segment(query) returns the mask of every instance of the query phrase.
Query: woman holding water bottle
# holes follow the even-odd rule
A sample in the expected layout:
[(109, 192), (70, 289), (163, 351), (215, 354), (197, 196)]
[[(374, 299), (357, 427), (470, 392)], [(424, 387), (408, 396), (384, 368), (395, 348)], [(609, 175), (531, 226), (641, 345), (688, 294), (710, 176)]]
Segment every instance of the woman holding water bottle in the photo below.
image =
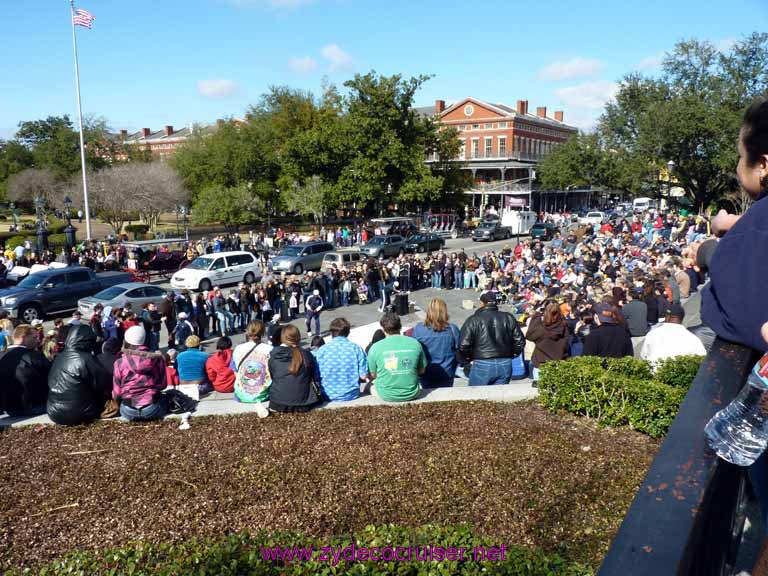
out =
[[(717, 337), (707, 360), (717, 360), (722, 342), (730, 342), (763, 354), (768, 349), (768, 300), (762, 293), (762, 287), (768, 284), (768, 262), (764, 248), (768, 233), (768, 106), (768, 96), (762, 96), (754, 101), (745, 113), (738, 141), (739, 158), (737, 176), (742, 188), (756, 201), (742, 216), (733, 215), (721, 210), (712, 221), (713, 232), (722, 239), (693, 243), (684, 254), (696, 269), (709, 270), (710, 282), (702, 292), (702, 321)], [(733, 402), (714, 416), (706, 426), (705, 433), (709, 444), (721, 458), (736, 464), (749, 467), (749, 476), (759, 500), (764, 526), (768, 526), (768, 453), (764, 452), (768, 441), (768, 420), (762, 413), (759, 405), (768, 388), (768, 359), (764, 356), (749, 375), (747, 383)], [(768, 539), (765, 539), (755, 568), (768, 566)], [(702, 369), (700, 378), (708, 378)]]

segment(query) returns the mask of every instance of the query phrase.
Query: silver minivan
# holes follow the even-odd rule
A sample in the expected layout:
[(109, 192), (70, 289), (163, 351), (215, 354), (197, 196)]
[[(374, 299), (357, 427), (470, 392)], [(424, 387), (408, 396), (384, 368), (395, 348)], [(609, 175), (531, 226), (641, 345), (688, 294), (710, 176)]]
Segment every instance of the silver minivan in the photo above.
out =
[(361, 259), (361, 253), (357, 250), (345, 250), (330, 252), (326, 253), (323, 258), (321, 269), (324, 272), (334, 266), (339, 270), (349, 269), (352, 266), (356, 265)]
[(272, 258), (269, 263), (270, 268), (276, 272), (283, 272), (295, 274), (300, 274), (308, 270), (320, 270), (325, 254), (334, 250), (334, 246), (330, 242), (316, 241), (311, 242), (289, 245), (282, 249), (280, 253)]

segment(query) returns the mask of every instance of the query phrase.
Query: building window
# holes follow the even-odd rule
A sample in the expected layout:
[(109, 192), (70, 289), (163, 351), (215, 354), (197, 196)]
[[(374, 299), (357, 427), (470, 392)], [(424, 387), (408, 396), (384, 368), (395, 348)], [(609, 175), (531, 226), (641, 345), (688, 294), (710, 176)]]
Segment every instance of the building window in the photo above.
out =
[(473, 138), (471, 141), (471, 158), (478, 158), (479, 156), (479, 138)]
[(463, 139), (459, 139), (460, 144), (459, 155), (458, 157), (460, 160), (464, 160), (466, 156), (466, 139), (462, 138)]
[(507, 122), (505, 121), (506, 122), (501, 122), (499, 123), (499, 127), (503, 129), (506, 128), (507, 128)]
[(485, 140), (484, 152), (484, 156), (488, 158), (493, 157), (493, 153), (492, 146), (493, 138), (491, 137), (486, 137)]
[(485, 129), (489, 129), (493, 128), (493, 124), (491, 123), (485, 123), (484, 127)]
[(479, 128), (479, 124), (473, 124), (472, 127), (473, 130), (478, 130)]
[(506, 149), (506, 136), (500, 136), (498, 139), (498, 156), (501, 157), (506, 157), (507, 152)]

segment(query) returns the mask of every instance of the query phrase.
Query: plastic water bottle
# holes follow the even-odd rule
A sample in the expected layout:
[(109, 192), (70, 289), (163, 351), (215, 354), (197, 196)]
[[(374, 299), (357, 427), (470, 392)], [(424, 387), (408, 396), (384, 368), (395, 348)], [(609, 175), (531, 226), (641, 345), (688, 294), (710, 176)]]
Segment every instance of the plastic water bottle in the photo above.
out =
[(738, 466), (750, 466), (764, 451), (768, 445), (768, 354), (765, 354), (756, 364), (750, 374), (746, 384), (735, 399), (726, 407), (715, 414), (704, 428), (709, 446), (723, 459)]

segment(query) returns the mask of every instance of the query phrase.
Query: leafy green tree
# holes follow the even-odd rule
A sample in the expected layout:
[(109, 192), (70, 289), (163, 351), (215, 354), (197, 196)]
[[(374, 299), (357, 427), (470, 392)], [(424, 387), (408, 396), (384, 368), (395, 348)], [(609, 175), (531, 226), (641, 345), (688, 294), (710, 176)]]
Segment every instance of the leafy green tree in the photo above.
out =
[(600, 132), (607, 148), (619, 151), (627, 166), (635, 169), (630, 179), (636, 183), (639, 175), (645, 173), (645, 182), (659, 188), (658, 175), (664, 171), (668, 161), (673, 161), (676, 167), (673, 177), (700, 211), (733, 192), (738, 188), (734, 173), (737, 159), (736, 144), (743, 111), (754, 97), (768, 90), (768, 34), (754, 33), (735, 44), (728, 53), (719, 53), (711, 43), (694, 40), (680, 42), (664, 60), (662, 76), (658, 79), (646, 78), (635, 74), (626, 76), (621, 82), (615, 102), (608, 105), (600, 122)]
[(220, 222), (228, 226), (239, 226), (255, 222), (263, 215), (265, 204), (263, 197), (255, 186), (249, 186), (245, 183), (231, 187), (219, 185), (211, 185), (201, 190), (198, 194), (192, 209), (192, 220), (196, 223), (203, 223)]
[(281, 199), (288, 212), (299, 214), (303, 216), (311, 215), (317, 224), (324, 222), (333, 193), (332, 188), (325, 184), (320, 176), (314, 175), (303, 186), (295, 182), (281, 190)]
[(10, 177), (32, 166), (34, 161), (31, 151), (18, 140), (12, 140), (6, 141), (0, 140), (0, 199), (6, 199), (8, 191), (8, 184)]

